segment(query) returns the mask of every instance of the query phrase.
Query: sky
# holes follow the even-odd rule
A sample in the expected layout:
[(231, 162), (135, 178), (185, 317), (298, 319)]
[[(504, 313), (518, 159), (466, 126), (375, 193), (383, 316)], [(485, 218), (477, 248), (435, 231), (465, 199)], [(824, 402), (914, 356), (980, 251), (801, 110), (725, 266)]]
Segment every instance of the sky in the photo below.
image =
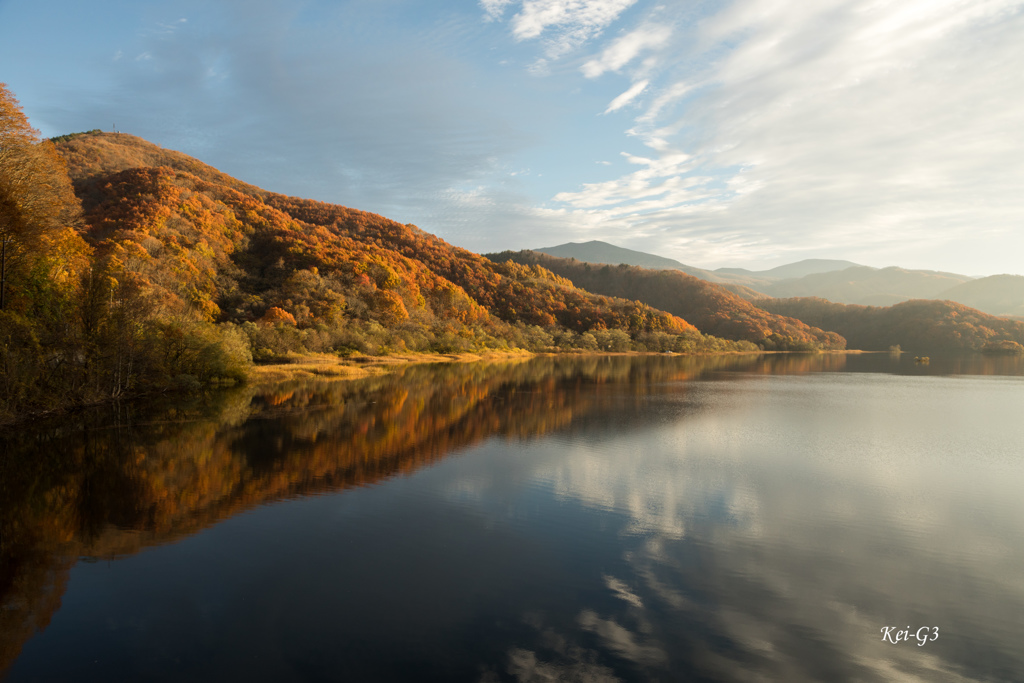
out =
[(766, 268), (807, 258), (839, 258), (877, 267), (894, 265), (978, 275), (1024, 271), (1024, 0), (718, 0), (115, 0), (84, 3), (67, 0), (0, 0), (0, 74), (44, 137), (92, 129), (117, 130), (181, 151), (264, 189), (351, 206), (417, 226), (479, 253), (599, 240), (704, 267)]

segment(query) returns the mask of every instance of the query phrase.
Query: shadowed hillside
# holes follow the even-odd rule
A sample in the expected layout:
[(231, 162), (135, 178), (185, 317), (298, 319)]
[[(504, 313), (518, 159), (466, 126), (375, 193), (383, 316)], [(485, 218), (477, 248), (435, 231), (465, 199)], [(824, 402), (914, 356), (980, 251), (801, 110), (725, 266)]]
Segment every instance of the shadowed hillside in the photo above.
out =
[(769, 313), (719, 286), (675, 270), (653, 270), (630, 266), (600, 266), (528, 251), (491, 254), (496, 261), (507, 260), (533, 266), (538, 265), (568, 279), (580, 287), (607, 295), (633, 298), (684, 317), (694, 323), (702, 332), (731, 339), (749, 341), (767, 349), (792, 350), (840, 349), (845, 347), (845, 341), (840, 335), (810, 326), (799, 320)]
[(773, 313), (796, 317), (809, 323), (835, 330), (844, 335), (852, 347), (869, 350), (883, 350), (898, 345), (905, 351), (919, 353), (978, 351), (998, 353), (1017, 352), (1024, 343), (1024, 322), (993, 316), (951, 301), (912, 300), (887, 307), (839, 304), (817, 298), (764, 299), (758, 304)]

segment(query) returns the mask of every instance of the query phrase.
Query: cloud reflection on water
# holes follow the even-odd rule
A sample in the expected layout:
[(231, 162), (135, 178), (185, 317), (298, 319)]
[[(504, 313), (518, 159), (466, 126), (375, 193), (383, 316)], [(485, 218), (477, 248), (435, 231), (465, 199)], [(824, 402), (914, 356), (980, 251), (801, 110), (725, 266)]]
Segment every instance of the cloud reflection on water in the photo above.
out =
[[(604, 651), (639, 664), (651, 678), (669, 678), (683, 664), (707, 680), (868, 681), (1007, 680), (1024, 668), (1019, 646), (1024, 633), (1018, 618), (1024, 611), (1024, 505), (1019, 496), (1024, 466), (1011, 454), (1024, 437), (1013, 416), (1024, 408), (1019, 383), (937, 378), (914, 380), (823, 375), (746, 381), (741, 391), (727, 381), (703, 386), (704, 409), (694, 409), (692, 387), (685, 401), (664, 396), (643, 411), (677, 410), (676, 420), (633, 432), (578, 438), (537, 461), (533, 477), (550, 482), (556, 495), (584, 507), (617, 515), (624, 559), (633, 574), (604, 578), (611, 599), (600, 609), (583, 609), (578, 618), (579, 629), (598, 635)], [(880, 629), (885, 626), (939, 626), (940, 636), (934, 643), (882, 643)]]

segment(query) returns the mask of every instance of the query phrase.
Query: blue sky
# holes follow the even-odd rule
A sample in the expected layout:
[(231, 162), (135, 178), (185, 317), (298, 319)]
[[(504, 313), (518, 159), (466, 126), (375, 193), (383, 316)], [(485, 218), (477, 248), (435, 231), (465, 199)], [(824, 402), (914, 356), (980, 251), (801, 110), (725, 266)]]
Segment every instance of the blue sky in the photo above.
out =
[(266, 189), (353, 206), (413, 224), (476, 252), (599, 239), (704, 266), (768, 267), (805, 258), (844, 258), (874, 266), (900, 265), (981, 275), (1024, 272), (1024, 39), (1024, 0), (673, 1), (621, 0), (156, 0), (86, 3), (63, 0), (0, 0), (0, 79), (16, 93), (32, 123), (46, 136), (112, 126), (193, 156)]

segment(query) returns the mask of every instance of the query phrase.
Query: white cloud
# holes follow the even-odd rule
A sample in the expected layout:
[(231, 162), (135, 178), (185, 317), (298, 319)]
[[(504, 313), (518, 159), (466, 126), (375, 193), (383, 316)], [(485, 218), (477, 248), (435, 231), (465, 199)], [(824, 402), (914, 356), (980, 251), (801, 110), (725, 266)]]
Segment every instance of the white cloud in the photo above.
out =
[(487, 20), (492, 21), (500, 19), (503, 15), (506, 7), (514, 1), (512, 0), (480, 0), (480, 6), (485, 11)]
[(694, 186), (699, 186), (704, 179), (698, 177), (686, 175), (691, 169), (692, 160), (687, 154), (678, 153), (666, 154), (657, 160), (623, 154), (629, 163), (645, 167), (618, 179), (599, 183), (587, 184), (580, 191), (559, 193), (554, 200), (569, 204), (578, 209), (607, 209), (605, 216), (617, 216), (651, 208), (640, 204), (629, 204), (611, 209), (612, 205), (643, 200), (662, 195), (662, 201), (671, 204), (694, 201), (705, 195), (695, 195)]
[(643, 80), (634, 84), (626, 91), (621, 94), (612, 101), (604, 112), (606, 114), (619, 110), (637, 97), (648, 87), (649, 80)]
[[(615, 40), (601, 53), (600, 57), (590, 60), (583, 65), (581, 70), (586, 78), (596, 78), (609, 71), (617, 72), (646, 50), (660, 47), (666, 43), (672, 34), (672, 27), (661, 25), (643, 26)], [(648, 68), (653, 66), (652, 62), (647, 64)]]
[[(481, 6), (491, 20), (500, 18), (509, 4), (519, 4), (519, 10), (511, 19), (512, 36), (518, 41), (540, 38), (546, 34), (544, 52), (547, 60), (558, 59), (594, 38), (619, 18), (624, 11), (635, 4), (638, 0), (481, 0)], [(535, 73), (543, 72), (546, 61), (539, 70), (535, 68)]]
[[(1000, 265), (982, 266), (996, 245), (1019, 253), (1024, 243), (1019, 227), (1024, 219), (1024, 143), (1019, 122), (1024, 119), (1024, 1), (1020, 0), (919, 0), (890, 5), (869, 0), (811, 3), (752, 0), (733, 4), (706, 21), (689, 24), (689, 34), (677, 31), (659, 54), (669, 55), (645, 80), (649, 103), (629, 133), (660, 153), (645, 170), (554, 196), (577, 212), (600, 212), (604, 232), (615, 228), (623, 237), (656, 234), (663, 250), (666, 240), (684, 249), (677, 256), (691, 262), (714, 264), (783, 260), (830, 254), (871, 263), (996, 272), (1021, 269), (1007, 258)], [(630, 63), (651, 40), (638, 29), (609, 44), (599, 57), (584, 64), (583, 75), (592, 78)], [(695, 199), (694, 185), (672, 180), (672, 173), (704, 176), (703, 199)], [(611, 103), (608, 112), (621, 108), (642, 91), (638, 83)], [(690, 156), (685, 166), (655, 162), (675, 158), (681, 149)], [(662, 190), (659, 206), (651, 205), (652, 193)]]
[(621, 13), (636, 2), (636, 0), (524, 0), (521, 11), (513, 18), (513, 34), (520, 40), (539, 37), (546, 29), (553, 27), (571, 31), (579, 31), (591, 35), (602, 30), (616, 20)]

